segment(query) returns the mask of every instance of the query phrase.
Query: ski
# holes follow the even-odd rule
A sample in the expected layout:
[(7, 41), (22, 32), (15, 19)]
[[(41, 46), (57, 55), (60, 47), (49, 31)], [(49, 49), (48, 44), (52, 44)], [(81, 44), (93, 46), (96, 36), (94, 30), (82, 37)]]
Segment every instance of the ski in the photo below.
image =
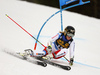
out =
[(24, 60), (25, 60), (32, 63), (43, 66), (44, 67), (48, 66), (46, 65), (49, 64), (53, 66), (55, 66), (61, 68), (65, 70), (69, 70), (67, 71), (71, 70), (71, 67), (69, 66), (62, 65), (51, 61), (43, 58), (41, 57), (29, 57), (31, 56), (28, 57), (24, 56), (19, 53), (18, 53), (11, 51), (6, 51), (4, 49), (4, 52), (6, 52), (6, 53), (21, 59)]
[[(30, 57), (30, 58), (35, 58), (35, 59), (40, 60), (39, 62), (38, 61), (36, 62), (38, 65), (41, 65), (45, 67), (47, 66), (47, 64), (50, 64), (50, 65), (56, 66), (56, 67), (62, 68), (62, 69), (65, 69), (65, 70), (71, 70), (71, 67), (70, 66), (65, 66), (57, 63), (54, 63), (55, 62), (50, 61), (41, 57)], [(24, 57), (23, 58), (28, 60), (29, 59), (19, 53), (16, 53)], [(31, 63), (33, 60), (31, 60)], [(41, 62), (40, 62), (41, 61)]]
[(46, 59), (44, 59), (40, 57), (36, 57), (36, 59), (43, 61), (44, 61), (44, 62), (57, 67), (61, 68), (65, 70), (69, 70), (67, 71), (71, 70), (71, 67), (69, 66), (65, 66), (51, 61)]
[(19, 53), (15, 53), (23, 57), (23, 59), (24, 59), (28, 61), (36, 64), (39, 65), (46, 67), (48, 65), (46, 63), (42, 61), (38, 61), (33, 59), (35, 57), (28, 57), (24, 56)]
[(18, 53), (10, 51), (3, 51), (6, 53), (16, 57), (21, 59), (24, 60), (25, 60), (32, 63), (43, 66), (44, 67), (48, 66), (46, 65), (48, 64), (43, 61), (40, 61), (33, 59), (35, 57), (26, 57), (19, 54), (21, 53)]

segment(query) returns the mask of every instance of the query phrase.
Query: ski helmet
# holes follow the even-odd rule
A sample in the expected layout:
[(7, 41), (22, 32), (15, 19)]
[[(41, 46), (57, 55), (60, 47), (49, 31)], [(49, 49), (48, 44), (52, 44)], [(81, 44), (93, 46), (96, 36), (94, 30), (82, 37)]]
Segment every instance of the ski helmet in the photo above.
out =
[(73, 37), (75, 35), (75, 31), (74, 27), (70, 26), (67, 26), (64, 31), (64, 35), (67, 36)]

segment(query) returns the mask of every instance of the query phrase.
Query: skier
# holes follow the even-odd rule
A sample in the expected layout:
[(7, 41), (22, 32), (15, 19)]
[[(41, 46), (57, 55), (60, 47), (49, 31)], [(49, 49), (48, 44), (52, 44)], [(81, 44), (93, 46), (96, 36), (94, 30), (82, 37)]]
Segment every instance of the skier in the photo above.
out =
[(27, 55), (30, 55), (34, 57), (42, 57), (46, 59), (50, 59), (55, 58), (53, 59), (58, 59), (65, 56), (67, 53), (69, 48), (70, 54), (70, 63), (68, 64), (73, 65), (74, 57), (75, 43), (73, 39), (74, 35), (75, 35), (75, 31), (74, 27), (70, 26), (67, 26), (64, 30), (63, 32), (59, 32), (58, 34), (51, 38), (47, 44), (47, 47), (42, 51), (35, 50), (33, 51), (30, 49), (26, 49), (25, 51)]

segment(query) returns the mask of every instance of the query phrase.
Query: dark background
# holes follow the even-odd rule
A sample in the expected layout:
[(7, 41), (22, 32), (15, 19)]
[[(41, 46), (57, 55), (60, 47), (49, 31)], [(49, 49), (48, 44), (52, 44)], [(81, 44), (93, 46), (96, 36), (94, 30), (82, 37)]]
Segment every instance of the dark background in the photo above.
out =
[[(81, 5), (83, 6), (79, 6), (72, 8), (68, 9), (68, 11), (77, 12), (78, 13), (92, 17), (94, 17), (100, 19), (100, 0), (91, 0), (90, 1), (91, 2), (87, 4)], [(61, 8), (59, 6), (59, 0), (21, 0), (23, 1), (34, 2), (35, 3), (44, 5), (53, 7), (57, 8)], [(79, 2), (79, 1), (79, 0), (72, 3), (67, 5), (68, 6), (75, 4)], [(88, 1), (89, 1), (89, 0), (83, 0), (83, 2)], [(67, 6), (66, 5), (64, 6), (63, 7), (63, 8)]]

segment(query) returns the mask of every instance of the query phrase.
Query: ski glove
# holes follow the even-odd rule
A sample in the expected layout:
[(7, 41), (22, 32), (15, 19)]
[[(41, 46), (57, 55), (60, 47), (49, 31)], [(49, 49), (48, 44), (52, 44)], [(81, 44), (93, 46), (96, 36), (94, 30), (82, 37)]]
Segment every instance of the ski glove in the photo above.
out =
[(74, 60), (74, 58), (70, 58), (70, 63), (69, 63), (72, 67)]
[(52, 46), (50, 44), (46, 49), (48, 53), (51, 53), (52, 51)]

